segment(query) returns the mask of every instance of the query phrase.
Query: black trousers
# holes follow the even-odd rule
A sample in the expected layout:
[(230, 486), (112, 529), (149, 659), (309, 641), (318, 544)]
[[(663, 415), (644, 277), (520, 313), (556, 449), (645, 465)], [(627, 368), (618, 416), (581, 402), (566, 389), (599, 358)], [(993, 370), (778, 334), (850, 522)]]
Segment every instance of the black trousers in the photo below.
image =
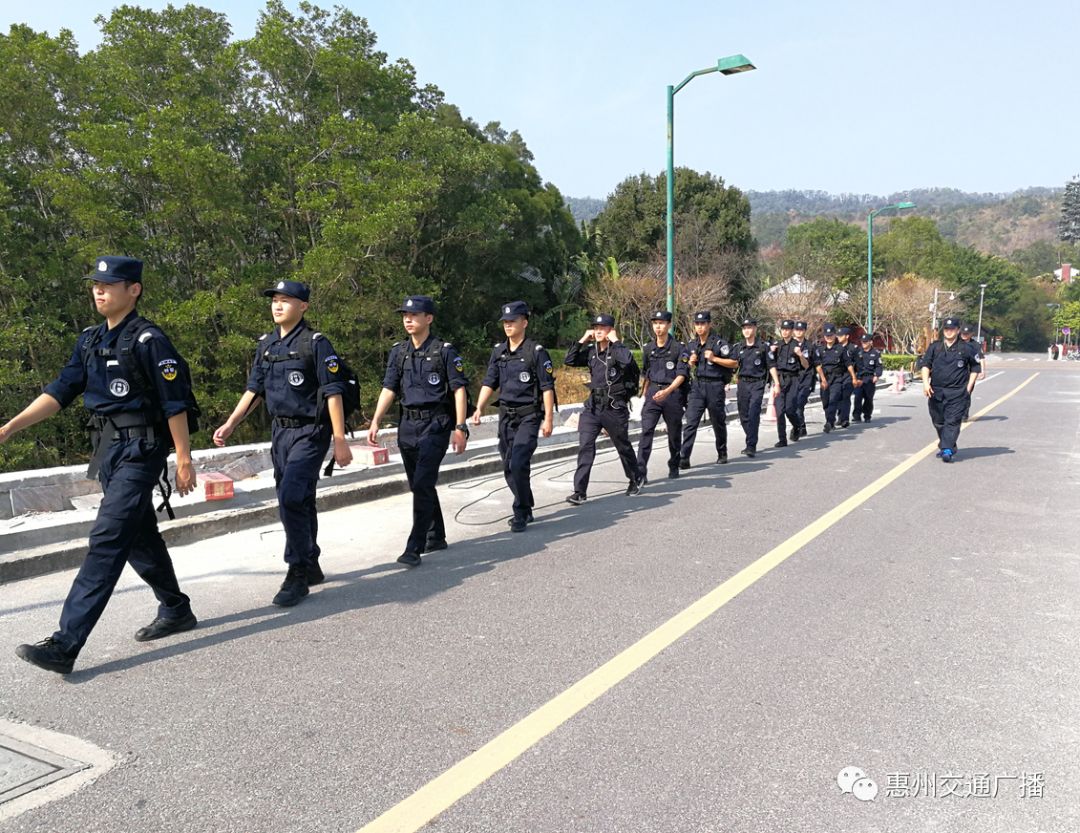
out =
[(765, 386), (765, 379), (748, 379), (740, 378), (737, 387), (737, 398), (740, 421), (746, 437), (746, 448), (756, 451), (761, 415), (761, 407)]
[(694, 382), (689, 394), (683, 430), (683, 438), (680, 456), (685, 459), (690, 459), (701, 419), (707, 410), (713, 429), (717, 454), (726, 453), (727, 439), (725, 396), (726, 383), (721, 380), (699, 381)]
[(821, 401), (825, 415), (826, 423), (832, 427), (836, 424), (843, 397), (843, 376), (837, 375), (833, 377), (826, 377), (828, 386), (821, 391)]
[(669, 453), (668, 464), (669, 471), (677, 470), (683, 434), (683, 417), (686, 406), (686, 396), (681, 386), (660, 403), (655, 402), (653, 396), (659, 388), (650, 383), (647, 400), (643, 406), (641, 418), (641, 433), (637, 460), (640, 477), (646, 476), (653, 443), (655, 430), (660, 419), (664, 420), (667, 430), (667, 440)]
[(158, 602), (158, 617), (181, 618), (191, 613), (189, 597), (181, 592), (166, 545), (159, 531), (153, 505), (153, 490), (165, 466), (168, 450), (163, 441), (133, 438), (113, 442), (105, 452), (98, 474), (104, 493), (89, 539), (89, 550), (70, 589), (62, 610), (59, 629), (52, 637), (65, 651), (75, 655), (81, 650), (105, 608), (126, 563), (151, 587)]
[(413, 495), (413, 520), (405, 551), (417, 554), (423, 553), (428, 540), (446, 540), (445, 527), (436, 487), (441, 463), (448, 449), (453, 425), (453, 420), (449, 414), (437, 414), (418, 419), (411, 419), (406, 413), (398, 429), (398, 443), (409, 485)]
[(632, 445), (628, 437), (629, 407), (626, 402), (617, 402), (607, 405), (594, 404), (591, 400), (587, 400), (580, 415), (578, 424), (579, 440), (578, 462), (574, 477), (574, 492), (586, 495), (596, 451), (596, 441), (602, 429), (606, 430), (618, 453), (628, 481), (638, 478), (637, 462)]
[(332, 434), (330, 426), (326, 423), (290, 428), (275, 426), (272, 433), (271, 452), (280, 517), (285, 531), (286, 541), (284, 560), (290, 565), (308, 565), (317, 562), (321, 552), (317, 543), (318, 525), (316, 506), (316, 489), (322, 465), (330, 445)]
[(798, 374), (790, 373), (780, 373), (780, 385), (776, 403), (778, 436), (780, 441), (787, 441), (787, 422), (794, 429), (800, 428), (802, 424), (799, 413), (799, 401), (800, 391)]
[(872, 415), (874, 398), (876, 390), (876, 383), (872, 381), (873, 376), (861, 380), (862, 384), (857, 388), (854, 389), (853, 401), (853, 417), (868, 420)]
[(519, 418), (501, 414), (498, 428), (499, 440), (499, 452), (502, 459), (504, 477), (514, 497), (513, 508), (515, 518), (524, 519), (533, 508), (534, 502), (531, 486), (531, 459), (537, 447), (539, 430), (544, 414), (540, 410)]
[(798, 416), (799, 420), (798, 427), (803, 430), (806, 426), (805, 415), (805, 407), (812, 393), (816, 376), (812, 369), (800, 374), (798, 378)]
[(938, 447), (943, 450), (948, 449), (955, 451), (963, 417), (968, 401), (966, 386), (955, 388), (942, 388), (934, 387), (934, 392), (928, 400), (928, 407), (931, 419), (939, 438)]
[(839, 423), (849, 423), (851, 415), (852, 398), (854, 390), (854, 386), (850, 374), (845, 373), (841, 378), (841, 396), (837, 416)]

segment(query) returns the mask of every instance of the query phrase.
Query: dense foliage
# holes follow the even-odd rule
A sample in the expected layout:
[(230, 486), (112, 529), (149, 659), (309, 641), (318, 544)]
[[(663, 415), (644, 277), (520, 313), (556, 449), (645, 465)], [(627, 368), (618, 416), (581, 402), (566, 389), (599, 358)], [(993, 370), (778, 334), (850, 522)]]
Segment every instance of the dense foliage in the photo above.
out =
[[(252, 39), (234, 41), (225, 16), (193, 5), (156, 12), (124, 5), (98, 21), (103, 34), (100, 47), (81, 56), (69, 32), (52, 37), (17, 24), (0, 37), (0, 336), (0, 417), (10, 417), (57, 374), (81, 329), (96, 322), (83, 278), (99, 254), (127, 254), (146, 261), (143, 313), (159, 322), (192, 364), (197, 390), (210, 428), (224, 419), (242, 390), (258, 335), (272, 327), (260, 290), (285, 275), (310, 282), (313, 292), (309, 318), (357, 368), (368, 407), (377, 394), (386, 353), (401, 329), (393, 310), (405, 294), (429, 292), (441, 305), (435, 331), (480, 356), (498, 332), (494, 312), (511, 296), (545, 310), (559, 305), (558, 290), (582, 245), (579, 231), (558, 190), (541, 181), (522, 137), (493, 123), (483, 128), (465, 118), (433, 87), (420, 85), (406, 60), (388, 61), (365, 20), (340, 7), (331, 13), (302, 2), (296, 14), (269, 0)], [(3, 469), (73, 462), (87, 451), (77, 407), (0, 448)], [(239, 439), (264, 436), (266, 420), (255, 416)], [(543, 339), (548, 322), (537, 320), (534, 330)]]

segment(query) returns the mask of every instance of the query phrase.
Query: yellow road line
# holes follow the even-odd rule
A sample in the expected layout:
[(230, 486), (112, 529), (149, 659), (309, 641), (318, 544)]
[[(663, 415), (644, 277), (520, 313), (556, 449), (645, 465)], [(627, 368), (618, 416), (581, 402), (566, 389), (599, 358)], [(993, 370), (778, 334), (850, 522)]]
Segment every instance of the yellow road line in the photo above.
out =
[[(363, 827), (357, 833), (414, 833), (586, 707), (701, 623), (724, 605), (935, 451), (937, 444), (932, 442), (749, 565), (610, 660)], [(977, 413), (972, 423), (1017, 393), (1036, 377), (1036, 372), (1017, 387)]]

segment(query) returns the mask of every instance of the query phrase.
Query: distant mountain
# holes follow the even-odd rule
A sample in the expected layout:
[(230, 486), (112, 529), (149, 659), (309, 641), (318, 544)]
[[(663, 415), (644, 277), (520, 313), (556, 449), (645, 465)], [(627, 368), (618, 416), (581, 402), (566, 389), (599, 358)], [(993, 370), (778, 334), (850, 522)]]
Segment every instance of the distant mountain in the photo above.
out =
[(934, 219), (944, 237), (989, 254), (1006, 255), (1040, 240), (1056, 240), (1057, 224), (1060, 214), (1063, 188), (1033, 187), (1009, 193), (970, 193), (948, 188), (916, 189), (884, 196), (847, 194), (833, 195), (819, 191), (747, 191), (752, 210), (751, 229), (762, 248), (782, 244), (788, 226), (822, 216), (831, 216), (844, 221), (865, 224), (867, 214), (876, 208), (900, 201), (910, 201), (918, 205), (914, 212)]
[(590, 221), (600, 214), (606, 205), (606, 200), (589, 197), (580, 198), (568, 197), (564, 197), (565, 202), (575, 220), (578, 224)]
[[(834, 195), (823, 191), (745, 191), (751, 205), (751, 228), (762, 249), (782, 245), (788, 227), (823, 215), (864, 226), (868, 212), (882, 206), (901, 201), (915, 202), (914, 213), (934, 218), (944, 237), (988, 254), (1005, 256), (1041, 240), (1056, 241), (1064, 188), (1032, 187), (1008, 193), (971, 193), (949, 188), (922, 188), (885, 195), (855, 194)], [(606, 200), (566, 197), (566, 202), (577, 222), (593, 220), (605, 208)]]

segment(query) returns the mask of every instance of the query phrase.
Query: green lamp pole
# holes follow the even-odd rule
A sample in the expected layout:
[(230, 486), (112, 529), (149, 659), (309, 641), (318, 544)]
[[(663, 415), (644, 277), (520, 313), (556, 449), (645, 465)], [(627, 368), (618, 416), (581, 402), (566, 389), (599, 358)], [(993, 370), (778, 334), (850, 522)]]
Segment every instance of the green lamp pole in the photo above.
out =
[(873, 219), (884, 211), (893, 210), (897, 211), (917, 208), (914, 202), (899, 202), (876, 209), (870, 212), (867, 219), (868, 237), (868, 250), (867, 283), (868, 292), (867, 309), (867, 319), (866, 332), (873, 334), (873, 294), (872, 261)]
[(716, 65), (693, 72), (676, 86), (667, 86), (667, 175), (666, 180), (667, 202), (666, 233), (667, 311), (674, 313), (674, 96), (694, 78), (698, 76), (715, 72), (728, 75), (754, 70), (755, 66), (743, 55), (738, 54), (719, 59)]

